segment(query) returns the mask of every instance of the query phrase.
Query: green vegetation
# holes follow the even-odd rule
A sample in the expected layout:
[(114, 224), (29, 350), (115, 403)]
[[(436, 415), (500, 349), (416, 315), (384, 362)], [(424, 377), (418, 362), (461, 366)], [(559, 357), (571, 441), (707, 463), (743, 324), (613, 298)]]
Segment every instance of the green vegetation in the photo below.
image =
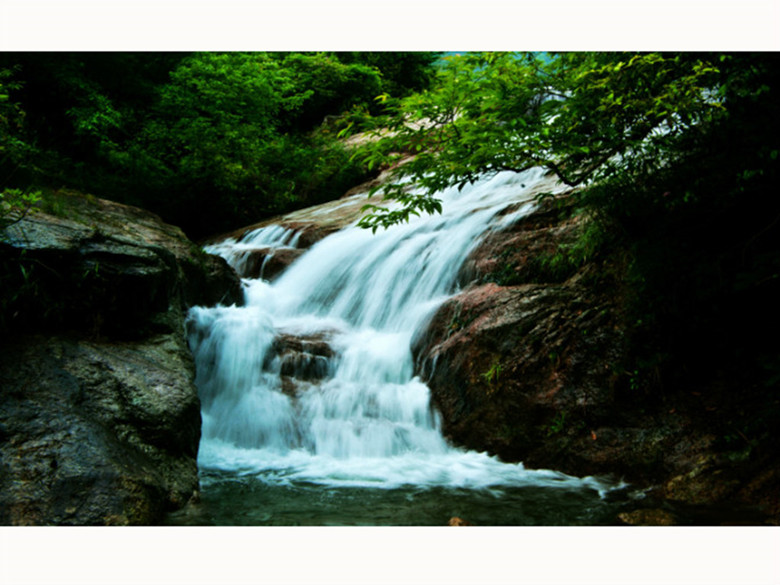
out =
[(566, 411), (559, 411), (554, 417), (550, 423), (547, 429), (547, 436), (549, 437), (557, 434), (562, 432), (566, 425)]
[(723, 92), (714, 88), (719, 71), (709, 61), (691, 56), (675, 56), (571, 53), (544, 59), (535, 54), (488, 53), (449, 58), (432, 90), (388, 103), (390, 115), (373, 119), (375, 126), (393, 131), (368, 148), (364, 156), (368, 166), (386, 163), (406, 152), (420, 152), (414, 161), (395, 170), (396, 178), (409, 178), (427, 192), (417, 196), (408, 195), (400, 183), (382, 187), (387, 196), (402, 201), (407, 209), (398, 211), (376, 210), (363, 221), (366, 227), (384, 226), (406, 219), (409, 213), (435, 210), (439, 204), (433, 193), (445, 187), (466, 185), (485, 173), (507, 170), (520, 171), (539, 166), (550, 167), (566, 185), (630, 183), (654, 173), (661, 164), (673, 162), (674, 144), (690, 131), (698, 131), (725, 115)]
[(10, 225), (19, 221), (28, 214), (36, 210), (36, 205), (40, 200), (41, 196), (40, 191), (28, 192), (24, 192), (19, 189), (12, 189), (10, 188), (0, 191), (0, 230), (3, 230)]
[(377, 115), (381, 107), (373, 98), (384, 93), (399, 97), (427, 87), (436, 55), (431, 53), (8, 53), (0, 54), (0, 188), (70, 188), (148, 208), (196, 238), (259, 221), (265, 217), (338, 197), (368, 175), (365, 167), (353, 159), (337, 138), (341, 115), (350, 108)]
[(493, 387), (499, 382), (501, 373), (503, 368), (500, 362), (499, 357), (495, 357), (489, 369), (481, 375), (481, 376), (492, 392), (495, 388)]
[[(367, 145), (360, 155), (368, 167), (392, 167), (395, 182), (380, 188), (387, 198), (400, 201), (404, 207), (390, 211), (372, 207), (361, 224), (374, 230), (408, 219), (410, 215), (441, 210), (435, 193), (444, 187), (462, 186), (487, 173), (544, 166), (573, 188), (573, 212), (588, 215), (579, 240), (537, 260), (539, 271), (564, 280), (586, 262), (595, 261), (612, 275), (603, 285), (622, 287), (633, 358), (623, 369), (631, 373), (625, 384), (627, 392), (661, 396), (657, 389), (674, 384), (705, 384), (710, 376), (724, 376), (736, 392), (749, 393), (753, 387), (777, 389), (780, 350), (774, 334), (780, 324), (775, 304), (780, 296), (780, 200), (777, 196), (780, 143), (780, 57), (775, 54), (675, 54), (573, 53), (556, 55), (489, 53), (449, 57), (430, 90), (385, 102), (386, 114), (372, 118), (355, 116), (355, 129), (376, 129), (377, 140)], [(412, 154), (414, 160), (393, 168), (398, 158)], [(422, 194), (406, 191), (409, 181), (422, 187)]]

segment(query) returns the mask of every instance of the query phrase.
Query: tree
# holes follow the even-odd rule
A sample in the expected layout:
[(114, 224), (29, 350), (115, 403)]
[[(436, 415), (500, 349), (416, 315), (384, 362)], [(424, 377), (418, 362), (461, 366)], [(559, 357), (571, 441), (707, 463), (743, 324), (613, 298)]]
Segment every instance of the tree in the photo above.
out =
[(13, 98), (12, 94), (21, 88), (22, 84), (14, 76), (16, 69), (0, 69), (0, 170), (3, 174), (3, 185), (0, 185), (0, 232), (10, 225), (19, 221), (34, 209), (40, 198), (40, 192), (13, 188), (6, 188), (4, 184), (12, 179), (15, 172), (29, 156), (32, 149), (24, 139), (24, 125), (25, 113), (20, 106)]
[[(382, 92), (397, 98), (405, 97), (413, 93), (422, 91), (429, 88), (434, 77), (435, 66), (440, 57), (440, 53), (432, 52), (343, 52), (335, 53), (335, 57), (345, 64), (361, 64), (369, 66), (379, 71), (382, 77)], [(381, 93), (377, 92), (369, 97), (372, 99)]]
[[(391, 131), (369, 146), (364, 156), (368, 166), (391, 163), (395, 153), (418, 153), (412, 161), (393, 171), (399, 181), (383, 188), (386, 197), (403, 202), (403, 209), (390, 211), (376, 208), (361, 221), (365, 227), (385, 226), (408, 219), (410, 214), (438, 210), (435, 192), (453, 185), (462, 186), (485, 174), (505, 170), (522, 171), (535, 166), (547, 167), (569, 186), (639, 178), (670, 162), (674, 143), (685, 133), (705, 127), (724, 113), (717, 85), (717, 68), (706, 58), (652, 54), (596, 54), (578, 53), (555, 55), (488, 53), (450, 57), (432, 90), (390, 103), (391, 115), (373, 119), (374, 126)], [(408, 194), (399, 180), (409, 178), (425, 191), (420, 195)]]
[(26, 125), (27, 115), (18, 100), (18, 94), (24, 84), (19, 78), (19, 67), (0, 68), (0, 175), (1, 187), (13, 179), (14, 174), (27, 163), (29, 158), (35, 153), (35, 149), (29, 142), (26, 131)]
[(326, 115), (366, 99), (366, 93), (379, 89), (379, 73), (363, 65), (345, 65), (325, 55), (246, 53), (199, 53), (185, 58), (171, 73), (169, 82), (159, 88), (159, 98), (139, 136), (125, 154), (127, 167), (136, 166), (138, 175), (152, 179), (154, 193), (167, 192), (161, 206), (166, 217), (177, 217), (177, 222), (200, 234), (227, 229), (277, 213), (341, 195), (361, 174), (359, 166), (334, 139), (314, 131)]
[[(328, 53), (10, 53), (0, 55), (0, 69), (15, 71), (14, 82), (25, 82), (14, 90), (22, 110), (28, 112), (25, 135), (35, 147), (33, 156), (21, 161), (22, 143), (12, 143), (16, 164), (37, 181), (56, 187), (64, 185), (151, 209), (195, 236), (232, 228), (270, 215), (339, 196), (366, 175), (336, 138), (337, 124), (331, 124), (343, 111), (356, 106), (366, 107), (384, 89), (381, 71), (373, 64), (343, 61)], [(22, 136), (5, 128), (5, 138)]]

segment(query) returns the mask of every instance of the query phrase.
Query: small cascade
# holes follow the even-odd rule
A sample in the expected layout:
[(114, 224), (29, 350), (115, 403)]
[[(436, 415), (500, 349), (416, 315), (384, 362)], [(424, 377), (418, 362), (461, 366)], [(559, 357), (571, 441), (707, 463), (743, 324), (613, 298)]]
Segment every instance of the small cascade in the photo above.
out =
[[(375, 234), (352, 225), (325, 238), (306, 250), (272, 282), (256, 276), (244, 279), (245, 307), (192, 308), (188, 323), (189, 338), (197, 364), (197, 383), (202, 397), (203, 429), (199, 460), (200, 468), (253, 476), (262, 482), (288, 485), (296, 482), (333, 486), (367, 486), (389, 488), (400, 486), (477, 488), (530, 485), (605, 490), (608, 486), (593, 478), (582, 479), (547, 470), (527, 470), (520, 464), (506, 464), (486, 454), (471, 452), (448, 445), (442, 435), (439, 417), (431, 405), (429, 388), (414, 374), (411, 350), (412, 338), (442, 302), (458, 290), (457, 274), (465, 258), (491, 229), (501, 229), (533, 210), (534, 194), (551, 186), (540, 169), (520, 174), (503, 173), (463, 188), (442, 192), (443, 214), (420, 217)], [(246, 261), (252, 251), (264, 248), (266, 255), (295, 247), (299, 234), (278, 226), (263, 227), (238, 240), (227, 240), (206, 249), (226, 258), (242, 275), (251, 274)]]
[(269, 265), (273, 265), (274, 258), (279, 254), (285, 254), (287, 262), (291, 257), (296, 257), (304, 251), (298, 248), (300, 233), (293, 230), (276, 225), (259, 228), (246, 233), (239, 239), (229, 238), (203, 248), (206, 252), (224, 257), (237, 273), (245, 277), (256, 278), (267, 278)]

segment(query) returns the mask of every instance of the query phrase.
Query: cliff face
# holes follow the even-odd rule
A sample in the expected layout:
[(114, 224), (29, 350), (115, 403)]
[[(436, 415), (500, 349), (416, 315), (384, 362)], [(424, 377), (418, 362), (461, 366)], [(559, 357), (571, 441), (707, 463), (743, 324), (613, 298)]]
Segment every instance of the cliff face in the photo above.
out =
[(205, 255), (177, 228), (165, 224), (154, 215), (138, 209), (79, 195), (60, 195), (57, 216), (39, 212), (8, 228), (0, 245), (0, 268), (2, 272), (3, 332), (0, 371), (0, 524), (47, 525), (158, 524), (166, 511), (184, 505), (198, 490), (196, 458), (200, 433), (200, 406), (194, 382), (194, 367), (184, 334), (185, 310), (193, 304), (232, 304), (242, 299), (239, 279), (221, 258)]

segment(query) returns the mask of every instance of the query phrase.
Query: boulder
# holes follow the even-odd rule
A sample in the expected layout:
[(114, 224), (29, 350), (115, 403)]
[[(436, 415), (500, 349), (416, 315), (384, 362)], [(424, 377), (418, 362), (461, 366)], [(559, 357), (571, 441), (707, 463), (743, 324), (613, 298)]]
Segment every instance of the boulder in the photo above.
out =
[(30, 335), (22, 337), (3, 349), (0, 361), (2, 443), (0, 447), (3, 472), (0, 481), (0, 523), (8, 525), (110, 525), (159, 523), (167, 510), (183, 506), (198, 488), (196, 457), (200, 431), (200, 408), (196, 393), (192, 392), (192, 362), (185, 344), (168, 334), (137, 342), (92, 342), (71, 337)]
[(166, 512), (186, 504), (198, 491), (196, 458), (200, 434), (200, 406), (194, 381), (194, 364), (184, 336), (184, 318), (189, 305), (242, 302), (239, 278), (222, 259), (203, 253), (177, 228), (163, 223), (157, 216), (136, 208), (73, 193), (58, 195), (58, 214), (36, 213), (5, 230), (0, 241), (0, 259), (3, 339), (0, 353), (0, 523), (8, 525), (112, 525), (161, 523)]
[(591, 431), (607, 419), (614, 424), (615, 380), (623, 355), (623, 332), (619, 299), (614, 288), (604, 287), (587, 269), (563, 271), (546, 270), (542, 259), (558, 252), (562, 245), (575, 241), (584, 219), (571, 217), (549, 202), (504, 231), (491, 233), (471, 254), (461, 270), (461, 281), (471, 282), (464, 290), (444, 303), (412, 344), (417, 370), (430, 387), (434, 402), (442, 414), (445, 434), (455, 443), (499, 455), (502, 459), (575, 472), (588, 468), (588, 473), (611, 470), (611, 461), (602, 466), (573, 460), (561, 462), (561, 437), (591, 437)]
[[(576, 285), (523, 285), (503, 287), (490, 283), (470, 288), (446, 302), (436, 313), (424, 334), (418, 337), (413, 348), (419, 373), (430, 387), (435, 404), (442, 413), (445, 433), (453, 441), (473, 449), (492, 452), (507, 460), (551, 464), (549, 450), (557, 451), (556, 436), (575, 432), (590, 437), (590, 430), (605, 420), (613, 421), (614, 387), (610, 382), (621, 356), (621, 339), (607, 300), (592, 297)], [(612, 462), (605, 462), (604, 467), (595, 471), (606, 471), (612, 469)]]

